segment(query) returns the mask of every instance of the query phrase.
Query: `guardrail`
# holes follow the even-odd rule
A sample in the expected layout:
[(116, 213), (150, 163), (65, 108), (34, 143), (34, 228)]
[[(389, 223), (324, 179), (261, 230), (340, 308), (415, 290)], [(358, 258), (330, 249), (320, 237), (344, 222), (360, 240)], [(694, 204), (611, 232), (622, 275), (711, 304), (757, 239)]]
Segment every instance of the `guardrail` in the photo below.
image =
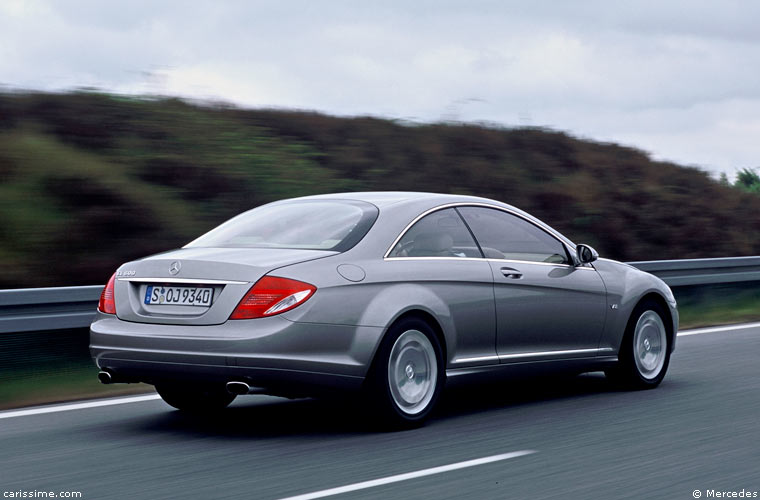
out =
[[(50, 330), (88, 327), (93, 318), (95, 310), (103, 285), (89, 286), (0, 290), (0, 333)], [(760, 281), (760, 256), (742, 257), (630, 262), (628, 264), (658, 276), (671, 286), (705, 285), (751, 281)]]
[(760, 280), (760, 256), (740, 257), (654, 261), (630, 262), (628, 264), (655, 275), (672, 287), (677, 286), (704, 285), (727, 283), (733, 283)]
[(0, 290), (0, 333), (51, 330), (88, 327), (93, 318), (104, 285), (89, 286), (15, 289)]

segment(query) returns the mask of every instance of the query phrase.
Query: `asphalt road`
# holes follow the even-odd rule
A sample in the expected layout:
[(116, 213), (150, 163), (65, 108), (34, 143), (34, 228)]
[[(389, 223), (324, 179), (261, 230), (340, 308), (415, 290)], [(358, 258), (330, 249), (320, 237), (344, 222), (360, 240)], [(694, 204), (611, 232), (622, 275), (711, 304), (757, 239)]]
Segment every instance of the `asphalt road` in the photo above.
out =
[(358, 490), (327, 498), (598, 499), (623, 498), (650, 499), (690, 499), (698, 489), (702, 498), (712, 498), (707, 490), (760, 493), (760, 327), (681, 336), (667, 377), (659, 389), (639, 392), (617, 392), (599, 375), (538, 381), (506, 380), (481, 390), (461, 389), (448, 393), (441, 409), (425, 428), (397, 433), (376, 433), (355, 418), (350, 404), (339, 405), (307, 400), (291, 401), (259, 396), (240, 397), (221, 417), (195, 418), (184, 416), (157, 400), (6, 418), (0, 412), (0, 492), (79, 491), (84, 499), (234, 498), (277, 499), (526, 449), (535, 453)]

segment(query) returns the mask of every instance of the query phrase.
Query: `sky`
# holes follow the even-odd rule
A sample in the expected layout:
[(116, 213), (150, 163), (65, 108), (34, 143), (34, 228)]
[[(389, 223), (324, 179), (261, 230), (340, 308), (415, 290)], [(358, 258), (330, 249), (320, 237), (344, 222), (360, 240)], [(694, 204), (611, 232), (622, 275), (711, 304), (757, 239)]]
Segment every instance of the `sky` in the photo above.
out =
[(0, 5), (0, 90), (26, 89), (49, 91), (95, 88), (115, 93), (165, 95), (227, 102), (246, 107), (305, 109), (346, 116), (369, 115), (423, 123), (442, 121), (483, 122), (507, 127), (536, 126), (565, 131), (575, 136), (636, 147), (659, 159), (702, 168), (715, 176), (724, 171), (731, 179), (739, 169), (760, 167), (760, 1), (636, 1), (428, 1), (316, 1), (209, 1), (1, 0)]

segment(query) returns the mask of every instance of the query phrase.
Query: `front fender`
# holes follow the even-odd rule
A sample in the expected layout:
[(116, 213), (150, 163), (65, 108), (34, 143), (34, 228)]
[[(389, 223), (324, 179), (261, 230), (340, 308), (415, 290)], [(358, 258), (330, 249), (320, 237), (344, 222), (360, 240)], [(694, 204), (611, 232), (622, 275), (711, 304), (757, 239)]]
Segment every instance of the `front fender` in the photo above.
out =
[(599, 347), (603, 348), (607, 347), (619, 351), (628, 322), (636, 306), (648, 295), (656, 295), (661, 299), (671, 316), (671, 325), (673, 334), (671, 349), (675, 348), (675, 335), (678, 329), (678, 314), (671, 290), (664, 282), (655, 276), (623, 263), (604, 259), (599, 259), (594, 265), (602, 278), (607, 288), (609, 308), (602, 338)]

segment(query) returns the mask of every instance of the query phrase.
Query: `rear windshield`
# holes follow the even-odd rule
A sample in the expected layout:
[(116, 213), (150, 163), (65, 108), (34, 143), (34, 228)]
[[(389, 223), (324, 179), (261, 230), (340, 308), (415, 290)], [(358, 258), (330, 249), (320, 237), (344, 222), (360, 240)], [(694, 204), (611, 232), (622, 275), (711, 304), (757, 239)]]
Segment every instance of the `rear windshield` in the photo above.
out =
[(186, 248), (197, 247), (228, 247), (279, 248), (342, 251), (348, 250), (361, 240), (377, 218), (378, 210), (373, 204), (349, 200), (300, 200), (272, 203), (246, 212), (231, 219), (185, 246)]

